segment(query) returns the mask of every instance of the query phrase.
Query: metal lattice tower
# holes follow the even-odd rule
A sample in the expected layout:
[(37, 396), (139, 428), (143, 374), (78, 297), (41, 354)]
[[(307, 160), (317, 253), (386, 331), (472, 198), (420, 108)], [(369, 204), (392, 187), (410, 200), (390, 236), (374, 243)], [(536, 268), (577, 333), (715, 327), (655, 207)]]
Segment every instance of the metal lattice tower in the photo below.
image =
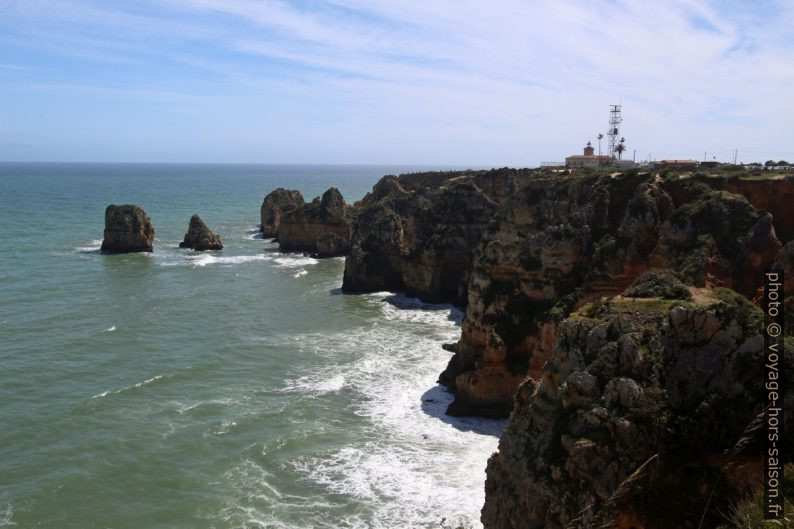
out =
[(619, 140), (618, 139), (620, 135), (619, 130), (620, 124), (622, 123), (621, 110), (621, 105), (610, 105), (610, 114), (608, 134), (608, 151), (609, 155), (614, 156), (616, 147)]

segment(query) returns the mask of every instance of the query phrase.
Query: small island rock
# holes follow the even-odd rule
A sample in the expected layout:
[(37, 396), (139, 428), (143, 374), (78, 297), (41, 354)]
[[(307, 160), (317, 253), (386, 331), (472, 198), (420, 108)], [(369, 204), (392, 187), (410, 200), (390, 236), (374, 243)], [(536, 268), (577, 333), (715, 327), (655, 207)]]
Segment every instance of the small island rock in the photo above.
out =
[(190, 220), (189, 227), (183, 241), (178, 245), (182, 248), (189, 248), (200, 251), (207, 250), (221, 250), (223, 247), (220, 237), (212, 232), (209, 228), (198, 215), (193, 215)]
[(101, 251), (107, 253), (152, 252), (155, 232), (150, 219), (143, 209), (136, 205), (111, 205), (106, 207), (104, 236)]

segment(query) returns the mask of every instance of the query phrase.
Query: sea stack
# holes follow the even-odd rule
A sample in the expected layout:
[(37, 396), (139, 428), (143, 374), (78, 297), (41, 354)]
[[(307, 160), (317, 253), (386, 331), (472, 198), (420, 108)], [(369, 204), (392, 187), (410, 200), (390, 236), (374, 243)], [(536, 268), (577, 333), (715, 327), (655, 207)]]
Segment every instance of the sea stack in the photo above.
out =
[(315, 198), (311, 203), (305, 204), (283, 215), (278, 228), (278, 239), (280, 250), (284, 252), (297, 251), (302, 251), (324, 256), (348, 254), (354, 209), (347, 205), (338, 189), (330, 188), (320, 197)]
[(221, 250), (223, 247), (220, 237), (212, 232), (209, 228), (198, 215), (193, 215), (190, 220), (188, 229), (183, 241), (178, 245), (182, 248), (190, 248), (197, 251), (210, 250)]
[(266, 196), (263, 201), (260, 211), (261, 225), (261, 231), (264, 238), (276, 238), (282, 215), (287, 213), (304, 205), (305, 201), (300, 191), (281, 188), (277, 188)]
[(112, 253), (152, 252), (155, 232), (150, 219), (143, 209), (136, 205), (111, 205), (106, 208), (105, 215), (105, 225), (103, 242), (101, 248), (101, 252)]

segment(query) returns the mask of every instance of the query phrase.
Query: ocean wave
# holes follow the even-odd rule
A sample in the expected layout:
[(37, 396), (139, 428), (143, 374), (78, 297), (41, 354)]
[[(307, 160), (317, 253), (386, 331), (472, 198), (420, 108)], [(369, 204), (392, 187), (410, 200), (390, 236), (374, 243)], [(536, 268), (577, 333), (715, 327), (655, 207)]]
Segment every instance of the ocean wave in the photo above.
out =
[(228, 267), (238, 264), (267, 260), (269, 258), (264, 254), (231, 256), (215, 255), (208, 253), (197, 253), (193, 254), (186, 254), (182, 259), (175, 261), (167, 261), (160, 263), (163, 266), (189, 266), (195, 268), (213, 265)]
[[(406, 296), (393, 297), (391, 292), (366, 296), (387, 315), (386, 319), (358, 330), (336, 333), (313, 333), (302, 336), (299, 346), (303, 352), (332, 357), (333, 364), (317, 366), (314, 370), (288, 382), (286, 388), (319, 395), (324, 381), (328, 388), (338, 379), (351, 394), (350, 410), (367, 422), (363, 435), (339, 448), (299, 457), (290, 463), (300, 478), (321, 487), (329, 493), (351, 498), (372, 507), (368, 527), (400, 527), (437, 526), (442, 517), (479, 528), (479, 509), (484, 499), (482, 484), (485, 459), (495, 449), (505, 421), (474, 418), (459, 419), (446, 416), (445, 411), (453, 396), (435, 382), (450, 357), (441, 347), (441, 342), (454, 340), (460, 333), (455, 321), (457, 309), (448, 305), (430, 305)], [(406, 332), (406, 321), (414, 323), (415, 331)]]
[[(157, 381), (163, 378), (163, 375), (157, 375), (150, 378), (134, 384), (129, 386), (124, 387), (118, 390), (112, 391), (113, 394), (120, 394), (124, 392), (142, 387), (148, 385)], [(107, 397), (111, 392), (107, 390), (91, 397), (92, 400)]]
[(17, 524), (12, 520), (14, 513), (11, 505), (7, 505), (5, 509), (0, 510), (0, 527), (6, 527), (17, 526)]
[(305, 376), (285, 382), (284, 392), (292, 392), (307, 393), (315, 395), (320, 395), (339, 391), (345, 386), (345, 380), (344, 376), (338, 374), (333, 376)]
[(101, 239), (92, 240), (87, 246), (78, 246), (73, 249), (79, 253), (97, 253), (100, 251), (103, 240)]
[(313, 265), (320, 262), (316, 259), (311, 257), (295, 254), (283, 254), (282, 256), (276, 257), (273, 260), (277, 267), (284, 268), (289, 268), (302, 267), (308, 265)]

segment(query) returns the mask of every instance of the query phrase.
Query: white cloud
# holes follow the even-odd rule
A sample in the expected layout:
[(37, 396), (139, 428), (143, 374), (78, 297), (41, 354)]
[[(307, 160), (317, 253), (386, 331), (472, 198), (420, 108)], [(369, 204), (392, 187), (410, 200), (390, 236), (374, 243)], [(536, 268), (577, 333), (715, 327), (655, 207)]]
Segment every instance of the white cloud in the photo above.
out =
[[(102, 3), (38, 1), (6, 3), (2, 9), (16, 22), (14, 45), (36, 34), (36, 46), (90, 60), (168, 62), (203, 71), (210, 86), (243, 105), (288, 105), (300, 101), (285, 127), (299, 132), (301, 122), (332, 135), (340, 159), (319, 161), (487, 163), (531, 164), (568, 155), (605, 128), (608, 105), (622, 98), (625, 114), (624, 128), (630, 149), (659, 153), (761, 146), (774, 150), (794, 150), (789, 129), (794, 117), (788, 94), (794, 82), (794, 63), (790, 60), (794, 41), (794, 8), (785, 2), (761, 8), (754, 4), (697, 1), (629, 2), (598, 0), (543, 2), (504, 0), (497, 2), (453, 1), (329, 0), (310, 9), (279, 0), (173, 0), (139, 5), (136, 12)], [(190, 86), (191, 77), (174, 71), (172, 79), (158, 71), (152, 91), (179, 92)], [(259, 132), (255, 123), (246, 124), (246, 137)], [(361, 157), (362, 150), (383, 158)]]

